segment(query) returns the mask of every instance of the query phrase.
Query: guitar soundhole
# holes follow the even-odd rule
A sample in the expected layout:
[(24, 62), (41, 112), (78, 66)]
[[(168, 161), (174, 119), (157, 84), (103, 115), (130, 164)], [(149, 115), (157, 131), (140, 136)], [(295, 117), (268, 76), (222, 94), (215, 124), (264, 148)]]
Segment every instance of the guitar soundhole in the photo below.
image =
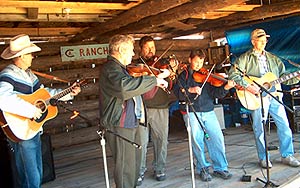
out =
[(35, 102), (35, 106), (40, 109), (42, 110), (42, 116), (38, 119), (34, 120), (39, 123), (43, 121), (47, 116), (48, 112), (46, 103), (42, 100), (38, 100), (36, 101)]
[(271, 88), (271, 84), (266, 82), (263, 84), (263, 87), (267, 90), (269, 90)]
[(35, 102), (35, 106), (40, 109), (41, 109), (43, 113), (46, 112), (47, 108), (47, 107), (46, 103), (42, 100), (38, 100)]

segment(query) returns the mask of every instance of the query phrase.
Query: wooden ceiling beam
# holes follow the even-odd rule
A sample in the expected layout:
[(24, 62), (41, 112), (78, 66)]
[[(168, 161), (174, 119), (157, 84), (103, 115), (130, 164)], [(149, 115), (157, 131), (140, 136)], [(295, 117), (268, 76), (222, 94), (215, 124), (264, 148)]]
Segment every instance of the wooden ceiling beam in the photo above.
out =
[(102, 35), (94, 35), (97, 36), (96, 41), (100, 41), (104, 40), (107, 36), (111, 36), (118, 33), (135, 33), (135, 31), (145, 27), (150, 27), (155, 26), (166, 25), (175, 21), (179, 20), (183, 20), (191, 17), (194, 15), (201, 13), (206, 13), (208, 9), (209, 10), (213, 11), (233, 4), (239, 4), (245, 1), (243, 0), (215, 0), (205, 1), (199, 0), (201, 1), (192, 1), (194, 2), (184, 4), (179, 7), (176, 7), (167, 11), (154, 16), (150, 16), (143, 19), (138, 22), (132, 23), (113, 32), (106, 33)]
[(135, 7), (131, 8), (131, 9), (108, 21), (100, 25), (86, 30), (82, 33), (77, 35), (70, 41), (75, 42), (86, 40), (90, 40), (94, 37), (102, 34), (119, 28), (127, 25), (131, 23), (137, 22), (142, 19), (146, 17), (159, 14), (161, 12), (163, 12), (175, 7), (179, 6), (185, 3), (190, 2), (190, 0), (167, 0), (169, 1), (161, 0), (151, 0), (143, 3)]
[[(287, 2), (278, 4), (264, 5), (263, 7), (259, 7), (252, 10), (254, 11), (247, 12), (243, 12), (245, 13), (240, 12), (233, 14), (223, 19), (222, 22), (226, 24), (224, 25), (230, 26), (247, 22), (258, 20), (263, 20), (269, 18), (288, 15), (290, 14), (299, 13), (300, 11), (300, 0), (295, 0), (292, 2)], [(216, 20), (216, 22), (220, 22), (220, 20)], [(214, 21), (211, 23), (214, 24)]]
[(228, 16), (221, 19), (213, 20), (208, 23), (204, 23), (200, 25), (197, 25), (197, 28), (198, 32), (202, 30), (211, 30), (213, 29), (222, 27), (223, 28), (227, 28), (235, 26), (235, 27), (242, 24), (251, 22), (259, 20), (263, 20), (274, 17), (281, 17), (287, 15), (296, 13), (300, 13), (300, 0), (296, 0), (292, 2), (288, 2), (277, 4), (265, 5), (261, 7), (256, 8), (249, 12), (238, 12)]
[(27, 14), (12, 14), (14, 15), (8, 14), (0, 14), (0, 21), (7, 22), (91, 22), (100, 23), (112, 18), (112, 17), (101, 16), (97, 15), (92, 15), (72, 14), (68, 14), (70, 15), (59, 13), (61, 14), (42, 14), (38, 15), (38, 19), (34, 20), (30, 19), (28, 19)]
[(41, 36), (47, 37), (52, 36), (59, 36), (74, 35), (83, 31), (86, 28), (80, 28), (69, 27), (65, 28), (0, 28), (0, 30), (1, 36), (5, 36), (9, 37), (17, 35), (23, 33), (25, 33), (32, 37)]
[(6, 0), (2, 0), (1, 2), (1, 6), (4, 7), (15, 7), (36, 8), (69, 8), (74, 9), (78, 8), (93, 9), (114, 10), (126, 10), (131, 8), (134, 6), (139, 4), (140, 2), (136, 3), (132, 2), (128, 4), (120, 3), (96, 3), (92, 2), (88, 3), (84, 2), (66, 2), (46, 1), (22, 1)]
[(250, 11), (257, 7), (263, 6), (259, 4), (257, 5), (248, 5), (244, 4), (246, 5), (232, 5), (225, 7), (221, 9), (218, 9), (218, 11), (236, 11), (234, 12), (239, 11)]
[(28, 19), (38, 19), (38, 10), (40, 9), (36, 8), (28, 8), (27, 11), (27, 15)]
[(300, 0), (296, 0), (292, 2), (286, 2), (278, 4), (266, 5), (259, 7), (255, 8), (249, 12), (238, 12), (230, 15), (226, 17), (214, 20), (206, 21), (203, 20), (198, 24), (195, 22), (189, 24), (197, 25), (197, 29), (182, 32), (172, 33), (177, 36), (187, 35), (200, 32), (211, 31), (213, 32), (215, 37), (224, 37), (226, 30), (232, 29), (243, 26), (243, 25), (252, 23), (259, 20), (263, 21), (269, 18), (283, 17), (291, 14), (300, 13)]
[[(87, 8), (74, 8), (70, 10), (70, 14), (104, 14), (109, 14), (108, 10), (106, 10), (95, 8), (85, 9)], [(26, 14), (27, 12), (27, 8), (15, 7), (0, 7), (0, 13), (5, 14)], [(52, 8), (38, 8), (39, 15), (40, 14), (53, 14), (60, 13), (62, 12), (62, 8), (58, 7), (54, 7)]]
[[(295, 14), (300, 13), (300, 0), (290, 0), (283, 2), (283, 0), (278, 0), (283, 4), (273, 2), (269, 5), (246, 5), (242, 3), (248, 0), (212, 0), (208, 1), (200, 0), (138, 0), (131, 3), (115, 3), (115, 6), (110, 6), (114, 3), (96, 3), (86, 2), (82, 3), (28, 0), (9, 1), (2, 0), (0, 10), (0, 32), (2, 36), (12, 36), (20, 32), (22, 33), (27, 32), (33, 36), (53, 37), (56, 35), (59, 37), (64, 36), (69, 39), (72, 36), (76, 36), (69, 42), (95, 42), (91, 40), (102, 42), (106, 42), (113, 34), (134, 34), (134, 36), (141, 36), (147, 34), (165, 37), (169, 39), (182, 35), (187, 35), (201, 32), (210, 33), (215, 38), (219, 36), (225, 36), (224, 31), (238, 27), (288, 16)], [(62, 14), (62, 10), (68, 3), (73, 7), (68, 15)], [(262, 6), (259, 8), (250, 9), (257, 6)], [(66, 25), (56, 25), (63, 22)], [(1, 30), (5, 26), (8, 30)], [(69, 27), (73, 28), (78, 27), (72, 31)], [(127, 8), (131, 6), (136, 6), (129, 9)]]

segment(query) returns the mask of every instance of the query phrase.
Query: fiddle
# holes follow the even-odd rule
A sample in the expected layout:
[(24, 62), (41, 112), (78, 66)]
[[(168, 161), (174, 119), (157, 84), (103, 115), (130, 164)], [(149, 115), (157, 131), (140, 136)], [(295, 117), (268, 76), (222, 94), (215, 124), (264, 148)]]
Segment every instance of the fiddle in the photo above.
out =
[(169, 68), (169, 64), (170, 64), (169, 58), (160, 58), (156, 56), (153, 56), (153, 57), (149, 59), (146, 61), (147, 65), (148, 65), (155, 68), (162, 69), (167, 69)]
[[(158, 69), (151, 67), (146, 64), (131, 64), (126, 66), (126, 69), (129, 74), (134, 77), (138, 77), (146, 75), (154, 75), (157, 79), (158, 77), (158, 75), (162, 73), (167, 75), (163, 75), (165, 79), (165, 77), (169, 76), (170, 72), (163, 72)], [(162, 88), (163, 90), (169, 94), (171, 94), (171, 92), (167, 89), (169, 88)]]
[(126, 66), (126, 69), (129, 74), (134, 77), (138, 77), (146, 75), (157, 75), (161, 73), (162, 72), (158, 69), (153, 67), (149, 67), (148, 65), (148, 67), (143, 64), (130, 64)]
[[(151, 62), (147, 62), (148, 65), (151, 66), (161, 69), (168, 69), (170, 64), (170, 58), (162, 58), (172, 47), (174, 44), (175, 43), (171, 43), (167, 49), (159, 56), (153, 56), (153, 57), (149, 59), (153, 61)], [(144, 60), (142, 59), (141, 59), (142, 61)]]
[(170, 76), (168, 77), (172, 80), (174, 80), (176, 77), (176, 72), (179, 66), (179, 63), (175, 56), (176, 55), (172, 55), (166, 58), (160, 58), (156, 56), (154, 56), (151, 58), (145, 61), (145, 63), (151, 67), (158, 69), (166, 69), (170, 71)]
[(193, 78), (196, 82), (200, 83), (204, 83), (207, 82), (216, 87), (220, 87), (221, 86), (225, 83), (227, 83), (227, 79), (225, 79), (222, 75), (217, 73), (211, 73), (210, 75), (208, 69), (202, 68), (200, 70), (193, 73)]

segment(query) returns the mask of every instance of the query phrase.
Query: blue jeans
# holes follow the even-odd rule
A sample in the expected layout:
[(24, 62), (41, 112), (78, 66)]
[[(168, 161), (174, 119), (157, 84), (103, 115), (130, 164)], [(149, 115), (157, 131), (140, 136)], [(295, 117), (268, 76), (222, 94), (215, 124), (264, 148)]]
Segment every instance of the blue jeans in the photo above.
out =
[(14, 154), (15, 162), (17, 170), (17, 187), (20, 188), (40, 188), (41, 186), (43, 172), (42, 169), (42, 162), (41, 143), (40, 134), (39, 132), (36, 136), (29, 140), (23, 141), (17, 143), (10, 141), (9, 140), (10, 144), (14, 151), (13, 154)]
[[(277, 133), (279, 141), (279, 146), (280, 152), (282, 157), (286, 157), (294, 154), (294, 152), (292, 140), (292, 133), (289, 127), (289, 124), (284, 107), (280, 104), (274, 99), (268, 96), (264, 98), (263, 108), (264, 106), (264, 117), (265, 123), (268, 116), (268, 112), (269, 112), (275, 123), (277, 127)], [(251, 112), (251, 113), (253, 120), (253, 128), (257, 149), (258, 156), (259, 160), (265, 160), (266, 158), (265, 152), (264, 133), (264, 128), (262, 122), (262, 117), (261, 108), (258, 109)]]
[(228, 164), (225, 153), (225, 149), (224, 138), (218, 121), (216, 115), (214, 111), (209, 112), (196, 112), (198, 117), (210, 138), (210, 141), (204, 137), (204, 133), (194, 113), (191, 112), (183, 116), (186, 127), (187, 125), (188, 116), (189, 116), (192, 135), (191, 134), (192, 140), (192, 146), (194, 155), (197, 161), (196, 170), (197, 173), (200, 173), (201, 169), (212, 165), (207, 161), (205, 154), (205, 145), (206, 145), (210, 159), (211, 159), (214, 171), (222, 171), (227, 170)]

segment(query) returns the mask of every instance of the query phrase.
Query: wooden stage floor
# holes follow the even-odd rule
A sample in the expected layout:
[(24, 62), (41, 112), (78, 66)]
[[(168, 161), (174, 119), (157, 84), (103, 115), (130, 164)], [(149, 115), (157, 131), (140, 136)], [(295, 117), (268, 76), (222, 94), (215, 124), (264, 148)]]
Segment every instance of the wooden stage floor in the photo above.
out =
[[(53, 151), (56, 177), (54, 181), (48, 182), (42, 185), (42, 188), (106, 188), (103, 161), (102, 148), (98, 141), (92, 141), (87, 143), (75, 145), (68, 147), (57, 148)], [(224, 132), (227, 156), (230, 171), (233, 175), (232, 179), (226, 180), (214, 177), (211, 182), (202, 182), (197, 174), (195, 174), (195, 180), (196, 188), (215, 188), (219, 187), (226, 188), (253, 188), (264, 187), (264, 183), (256, 180), (256, 178), (266, 179), (267, 172), (259, 167), (257, 157), (253, 134), (249, 125), (236, 128), (225, 129)], [(154, 180), (151, 164), (153, 158), (152, 143), (149, 144), (147, 158), (148, 171), (146, 172), (144, 181), (140, 188), (192, 188), (189, 154), (188, 140), (186, 131), (184, 127), (170, 127), (170, 132), (168, 150), (167, 173), (167, 180), (160, 182)], [(270, 151), (273, 167), (270, 171), (270, 181), (282, 187), (289, 182), (300, 177), (300, 167), (297, 168), (289, 167), (280, 163), (280, 157), (279, 150)], [(113, 171), (112, 158), (108, 146), (106, 148), (110, 187), (115, 188), (113, 177)], [(300, 136), (297, 132), (294, 136), (295, 157), (300, 159)], [(276, 134), (276, 130), (272, 128), (271, 133), (268, 137), (268, 141), (269, 145), (278, 146), (278, 140)], [(251, 182), (243, 182), (240, 180), (243, 174), (251, 175)], [(294, 188), (300, 187), (298, 183), (297, 186), (291, 186)]]

